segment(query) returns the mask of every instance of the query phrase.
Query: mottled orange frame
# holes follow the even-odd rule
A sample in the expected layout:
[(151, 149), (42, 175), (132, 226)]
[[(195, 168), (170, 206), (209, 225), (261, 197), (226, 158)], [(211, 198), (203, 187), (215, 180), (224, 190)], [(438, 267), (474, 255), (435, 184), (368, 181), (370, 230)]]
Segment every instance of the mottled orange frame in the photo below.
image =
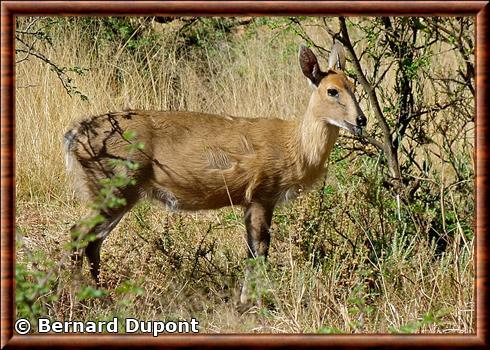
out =
[[(487, 316), (488, 312), (488, 272), (487, 268), (489, 256), (486, 208), (488, 196), (488, 162), (489, 158), (488, 141), (488, 67), (488, 27), (489, 1), (252, 1), (76, 1), (3, 1), (1, 5), (1, 347), (16, 348), (49, 347), (75, 348), (98, 347), (206, 348), (215, 347), (296, 348), (327, 347), (360, 348), (374, 347), (383, 348), (412, 348), (416, 347), (441, 348), (488, 348)], [(15, 182), (14, 53), (14, 17), (28, 15), (150, 15), (169, 16), (195, 15), (204, 16), (247, 16), (280, 15), (338, 16), (363, 15), (367, 16), (386, 15), (436, 16), (474, 16), (476, 20), (476, 145), (475, 149), (476, 165), (476, 334), (464, 335), (403, 335), (381, 334), (356, 335), (238, 334), (161, 335), (155, 338), (150, 335), (14, 335), (13, 326), (15, 308), (14, 281)]]

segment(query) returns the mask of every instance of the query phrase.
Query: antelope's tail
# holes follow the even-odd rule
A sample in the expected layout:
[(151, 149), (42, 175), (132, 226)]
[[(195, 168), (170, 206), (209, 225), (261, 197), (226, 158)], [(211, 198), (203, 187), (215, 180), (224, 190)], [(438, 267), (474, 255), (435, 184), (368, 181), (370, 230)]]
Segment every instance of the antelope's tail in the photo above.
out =
[(73, 151), (74, 153), (77, 136), (77, 132), (76, 128), (74, 128), (65, 133), (63, 144), (64, 142), (65, 164), (66, 168), (69, 173), (73, 170), (74, 158)]

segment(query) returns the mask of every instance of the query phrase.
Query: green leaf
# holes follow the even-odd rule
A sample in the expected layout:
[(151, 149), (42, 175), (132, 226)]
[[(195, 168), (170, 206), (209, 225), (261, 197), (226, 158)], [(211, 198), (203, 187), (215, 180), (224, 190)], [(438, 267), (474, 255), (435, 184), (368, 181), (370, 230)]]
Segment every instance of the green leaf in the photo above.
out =
[(123, 138), (127, 141), (131, 141), (135, 139), (137, 135), (138, 134), (134, 131), (128, 130), (123, 133)]
[(88, 286), (87, 286), (77, 294), (77, 298), (80, 302), (81, 301), (92, 298), (99, 298), (103, 297), (107, 295), (106, 291), (102, 289), (96, 289), (92, 287)]

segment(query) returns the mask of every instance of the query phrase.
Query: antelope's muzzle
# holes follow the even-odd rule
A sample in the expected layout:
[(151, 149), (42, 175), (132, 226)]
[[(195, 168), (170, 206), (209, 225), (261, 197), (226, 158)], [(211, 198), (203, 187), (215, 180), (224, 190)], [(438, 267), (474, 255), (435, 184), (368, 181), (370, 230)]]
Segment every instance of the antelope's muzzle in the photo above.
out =
[(367, 121), (366, 117), (362, 114), (360, 114), (356, 119), (357, 126), (363, 128), (361, 127), (365, 127), (367, 125)]

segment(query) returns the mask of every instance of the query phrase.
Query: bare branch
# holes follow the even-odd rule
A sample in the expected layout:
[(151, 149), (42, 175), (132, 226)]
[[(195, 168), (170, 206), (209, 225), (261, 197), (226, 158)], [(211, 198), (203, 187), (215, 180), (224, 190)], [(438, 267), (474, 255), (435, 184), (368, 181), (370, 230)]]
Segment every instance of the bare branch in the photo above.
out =
[(400, 178), (400, 172), (396, 150), (393, 146), (392, 133), (390, 128), (382, 111), (375, 91), (367, 79), (362, 69), (361, 65), (351, 42), (344, 17), (339, 18), (342, 36), (339, 39), (347, 50), (349, 52), (360, 82), (367, 94), (374, 110), (374, 114), (380, 125), (382, 130), (384, 143), (383, 144), (383, 150), (387, 158), (391, 176), (395, 178)]

